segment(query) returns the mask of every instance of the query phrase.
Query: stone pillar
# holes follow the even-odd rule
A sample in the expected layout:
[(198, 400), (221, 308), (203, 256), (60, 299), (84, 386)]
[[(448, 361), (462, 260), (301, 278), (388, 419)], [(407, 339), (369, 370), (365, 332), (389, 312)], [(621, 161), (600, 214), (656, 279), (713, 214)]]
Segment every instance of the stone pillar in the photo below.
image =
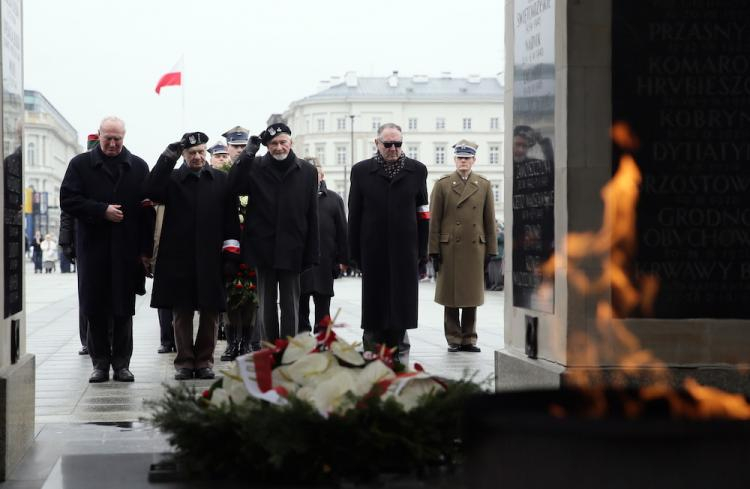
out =
[[(609, 286), (595, 294), (580, 293), (564, 244), (569, 234), (599, 230), (604, 207), (599, 192), (617, 169), (620, 153), (609, 135), (613, 122), (625, 121), (639, 140), (638, 148), (629, 150), (643, 175), (637, 208), (636, 249), (628, 268), (629, 278), (638, 286), (647, 276), (656, 278), (660, 286), (652, 307), (631, 309), (609, 323), (625, 326), (638, 346), (654, 355), (644, 357), (636, 369), (640, 374), (666, 366), (676, 384), (685, 376), (733, 390), (750, 393), (747, 350), (750, 334), (750, 191), (750, 31), (743, 21), (750, 13), (748, 3), (730, 0), (688, 4), (675, 0), (507, 0), (506, 5), (506, 127), (515, 127), (529, 145), (528, 156), (513, 158), (513, 133), (506, 130), (506, 204), (505, 345), (496, 355), (497, 389), (559, 387), (584, 370), (606, 380), (623, 371), (618, 361), (629, 353), (621, 338), (600, 339), (596, 311), (602, 297), (610, 305), (621, 301), (617, 289)], [(602, 275), (602, 262), (591, 259), (575, 270), (590, 278)], [(538, 266), (554, 252), (558, 256), (552, 273), (542, 274)], [(580, 349), (610, 350), (606, 355), (581, 356)]]
[(3, 0), (0, 4), (0, 37), (1, 41), (0, 58), (2, 65), (2, 144), (3, 169), (0, 181), (4, 191), (0, 195), (4, 220), (0, 242), (0, 252), (3, 256), (1, 308), (3, 314), (0, 332), (0, 480), (5, 480), (33, 441), (35, 406), (35, 364), (33, 355), (26, 354), (26, 336), (24, 302), (24, 251), (22, 134), (24, 114), (22, 28), (22, 0)]

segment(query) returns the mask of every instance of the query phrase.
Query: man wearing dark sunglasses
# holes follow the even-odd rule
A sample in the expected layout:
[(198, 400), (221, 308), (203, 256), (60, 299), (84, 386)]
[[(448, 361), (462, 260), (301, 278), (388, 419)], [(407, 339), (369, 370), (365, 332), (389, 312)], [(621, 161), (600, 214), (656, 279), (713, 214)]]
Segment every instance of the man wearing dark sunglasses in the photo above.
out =
[(359, 162), (352, 168), (349, 198), (349, 235), (351, 256), (363, 272), (362, 293), (362, 325), (365, 348), (372, 349), (377, 343), (396, 348), (404, 361), (406, 330), (417, 328), (419, 265), (426, 263), (429, 216), (426, 185), (427, 168), (421, 163), (405, 156), (401, 149), (403, 141), (401, 128), (392, 122), (379, 127), (376, 140), (377, 152), (372, 158)]

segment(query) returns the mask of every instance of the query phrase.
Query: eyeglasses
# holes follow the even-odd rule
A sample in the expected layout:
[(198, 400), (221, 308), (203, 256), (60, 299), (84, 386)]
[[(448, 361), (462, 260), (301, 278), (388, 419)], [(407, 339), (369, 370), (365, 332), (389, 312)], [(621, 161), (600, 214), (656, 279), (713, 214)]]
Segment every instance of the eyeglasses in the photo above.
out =
[(382, 143), (385, 148), (390, 148), (394, 146), (397, 148), (401, 148), (402, 144), (402, 141), (395, 141), (389, 142), (381, 141), (381, 145)]

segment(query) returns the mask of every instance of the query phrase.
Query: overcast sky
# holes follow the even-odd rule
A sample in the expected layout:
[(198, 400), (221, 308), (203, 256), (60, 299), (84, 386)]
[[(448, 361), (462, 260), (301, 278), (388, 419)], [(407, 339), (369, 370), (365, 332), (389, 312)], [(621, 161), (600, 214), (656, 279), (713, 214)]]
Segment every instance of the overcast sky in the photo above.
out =
[(186, 111), (186, 130), (207, 132), (212, 142), (223, 132), (238, 123), (259, 134), (270, 114), (284, 111), (291, 102), (316, 92), (322, 80), (353, 70), (362, 76), (385, 76), (397, 69), (403, 77), (418, 74), (438, 75), (445, 70), (461, 77), (473, 73), (491, 77), (503, 70), (503, 0), (376, 0), (278, 0), (272, 1), (200, 0), (24, 0), (24, 66), (25, 88), (41, 91), (77, 130), (82, 145), (88, 132), (95, 132), (102, 117), (112, 114), (123, 118), (127, 125), (126, 146), (152, 165), (166, 144), (179, 138), (183, 131), (182, 88), (166, 87), (159, 96), (153, 91), (157, 82), (184, 55), (183, 81)]

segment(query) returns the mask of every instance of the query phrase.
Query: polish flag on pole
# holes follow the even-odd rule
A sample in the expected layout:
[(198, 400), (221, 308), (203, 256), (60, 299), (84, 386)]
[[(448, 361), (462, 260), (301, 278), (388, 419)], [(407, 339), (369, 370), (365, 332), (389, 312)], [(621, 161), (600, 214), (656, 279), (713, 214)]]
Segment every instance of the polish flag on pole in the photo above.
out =
[(161, 77), (158, 82), (155, 88), (156, 93), (159, 94), (162, 88), (168, 86), (182, 86), (182, 74), (184, 61), (182, 56), (172, 69)]

